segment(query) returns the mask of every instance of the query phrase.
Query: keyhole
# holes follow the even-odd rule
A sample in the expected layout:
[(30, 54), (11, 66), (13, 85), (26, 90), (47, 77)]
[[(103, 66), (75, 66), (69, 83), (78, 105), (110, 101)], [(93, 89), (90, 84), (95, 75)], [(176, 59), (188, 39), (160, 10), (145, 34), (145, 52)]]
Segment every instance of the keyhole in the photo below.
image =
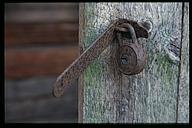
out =
[(123, 54), (121, 57), (121, 63), (125, 65), (129, 64), (128, 63), (128, 55), (127, 54)]

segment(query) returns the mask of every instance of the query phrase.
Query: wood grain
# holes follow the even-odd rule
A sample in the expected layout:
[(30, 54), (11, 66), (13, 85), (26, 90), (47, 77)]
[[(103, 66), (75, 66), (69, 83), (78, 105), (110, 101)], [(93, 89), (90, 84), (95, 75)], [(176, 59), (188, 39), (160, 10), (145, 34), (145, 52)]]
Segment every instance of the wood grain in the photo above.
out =
[(189, 121), (189, 3), (184, 3), (183, 11), (183, 18), (182, 35), (181, 54), (180, 71), (179, 81), (178, 94), (178, 115), (177, 122), (180, 123), (188, 123)]
[[(84, 5), (85, 5), (84, 3), (80, 3), (79, 6), (80, 7), (79, 10), (80, 14), (79, 12), (79, 42), (78, 41), (79, 50), (79, 55), (83, 53), (83, 46), (84, 44), (82, 42), (84, 38), (84, 32), (80, 31), (81, 30), (85, 29), (84, 28), (85, 19), (84, 16), (85, 18), (84, 13), (85, 15), (84, 10)], [(84, 100), (83, 96), (84, 98), (83, 91), (83, 74), (81, 74), (78, 79), (78, 123), (82, 123), (83, 121), (83, 98)]]
[(78, 47), (73, 46), (75, 47), (65, 47), (53, 48), (55, 47), (47, 48), (35, 48), (15, 49), (7, 49), (5, 55), (6, 70), (5, 74), (6, 78), (10, 79), (23, 78), (24, 78), (36, 75), (36, 76), (49, 75), (56, 75), (60, 73), (76, 59), (78, 54)]
[(67, 44), (72, 45), (77, 44), (78, 40), (78, 22), (74, 21), (73, 22), (47, 23), (5, 23), (5, 43), (6, 47), (13, 46), (17, 46), (22, 45), (20, 46), (35, 45), (45, 45), (49, 44), (53, 45), (60, 44)]
[[(79, 86), (81, 87), (79, 91), (81, 94), (83, 91), (83, 97), (79, 98), (83, 109), (79, 115), (81, 115), (79, 120), (86, 123), (109, 123), (107, 122), (116, 123), (176, 123), (178, 111), (177, 110), (177, 104), (179, 71), (179, 65), (172, 62), (171, 58), (168, 58), (170, 54), (166, 52), (166, 44), (172, 43), (179, 47), (182, 39), (182, 16), (183, 12), (182, 7), (182, 3), (96, 3), (86, 3), (84, 6), (84, 10), (79, 13), (84, 13), (84, 17), (80, 24), (82, 29), (80, 29), (80, 45), (84, 50), (102, 33), (112, 20), (119, 18), (124, 18), (138, 21), (147, 20), (151, 21), (153, 29), (152, 29), (150, 38), (146, 40), (144, 39), (139, 39), (139, 42), (146, 48), (148, 56), (147, 63), (143, 72), (137, 75), (132, 76), (128, 76), (121, 73), (118, 70), (115, 59), (115, 53), (118, 46), (113, 42), (100, 56), (94, 63), (89, 66), (80, 79)], [(187, 98), (184, 102), (188, 103)], [(188, 115), (187, 111), (184, 115)]]

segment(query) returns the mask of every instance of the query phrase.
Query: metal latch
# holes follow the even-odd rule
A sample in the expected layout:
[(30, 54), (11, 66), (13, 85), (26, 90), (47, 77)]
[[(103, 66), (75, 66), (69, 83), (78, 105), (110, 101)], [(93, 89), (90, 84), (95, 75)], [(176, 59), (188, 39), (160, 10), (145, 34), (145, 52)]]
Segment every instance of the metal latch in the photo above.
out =
[(147, 22), (145, 23), (146, 22), (139, 23), (135, 21), (124, 19), (120, 19), (113, 21), (109, 26), (92, 44), (74, 61), (57, 79), (53, 87), (53, 95), (57, 97), (60, 97), (64, 92), (65, 88), (71, 84), (74, 80), (78, 78), (81, 73), (88, 67), (88, 65), (92, 63), (94, 59), (96, 59), (102, 52), (105, 48), (107, 48), (114, 39), (118, 40), (119, 45), (117, 57), (116, 56), (119, 67), (119, 70), (123, 73), (129, 75), (137, 74), (138, 73), (142, 71), (146, 62), (146, 53), (142, 46), (138, 43), (137, 38), (143, 37), (144, 38), (148, 38), (148, 32), (149, 28)]

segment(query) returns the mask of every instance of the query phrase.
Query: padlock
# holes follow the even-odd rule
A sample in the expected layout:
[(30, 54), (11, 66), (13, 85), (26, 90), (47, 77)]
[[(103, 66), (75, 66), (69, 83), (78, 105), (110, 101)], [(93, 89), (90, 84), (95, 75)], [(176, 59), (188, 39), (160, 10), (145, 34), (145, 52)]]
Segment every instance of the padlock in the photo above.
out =
[(143, 70), (146, 63), (147, 58), (146, 57), (146, 52), (144, 48), (138, 43), (135, 32), (134, 28), (129, 24), (125, 24), (122, 26), (128, 29), (128, 33), (122, 32), (117, 32), (117, 38), (120, 45), (119, 46), (117, 54), (117, 59), (119, 70), (123, 73), (127, 75), (134, 75), (139, 73)]

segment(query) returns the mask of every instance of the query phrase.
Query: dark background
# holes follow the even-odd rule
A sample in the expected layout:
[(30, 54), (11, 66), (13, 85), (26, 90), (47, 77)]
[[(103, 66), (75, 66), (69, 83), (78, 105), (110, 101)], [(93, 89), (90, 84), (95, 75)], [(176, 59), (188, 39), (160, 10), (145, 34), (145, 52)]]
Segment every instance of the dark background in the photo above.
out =
[(74, 82), (67, 90), (61, 98), (56, 98), (52, 96), (52, 88), (57, 76), (77, 58), (78, 54), (78, 4), (74, 3), (6, 3), (5, 8), (5, 65), (5, 122), (31, 122), (29, 123), (37, 122), (77, 122), (77, 82)]

